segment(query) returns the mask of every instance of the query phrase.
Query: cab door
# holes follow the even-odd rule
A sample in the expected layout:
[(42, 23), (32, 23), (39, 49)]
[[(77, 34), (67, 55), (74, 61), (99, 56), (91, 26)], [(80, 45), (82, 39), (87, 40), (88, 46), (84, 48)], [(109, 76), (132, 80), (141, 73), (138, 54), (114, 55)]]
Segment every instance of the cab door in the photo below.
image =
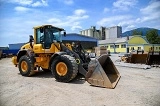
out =
[(41, 31), (40, 33), (40, 28), (37, 29), (36, 28), (34, 33), (35, 33), (34, 39), (35, 37), (35, 41), (34, 44), (33, 49), (35, 53), (45, 53), (44, 46), (43, 48), (44, 44), (44, 31), (43, 34)]

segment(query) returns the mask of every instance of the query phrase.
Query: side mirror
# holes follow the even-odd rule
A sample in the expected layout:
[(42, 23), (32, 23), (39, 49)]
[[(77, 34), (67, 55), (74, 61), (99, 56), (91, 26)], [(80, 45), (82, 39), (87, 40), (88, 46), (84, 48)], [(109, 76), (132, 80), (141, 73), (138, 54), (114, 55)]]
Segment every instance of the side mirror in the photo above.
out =
[(30, 47), (33, 48), (32, 41), (33, 43), (34, 39), (32, 35), (29, 35), (29, 39)]
[(66, 32), (64, 32), (64, 36), (66, 37)]
[(32, 35), (29, 35), (29, 42), (35, 41), (34, 40), (34, 39)]

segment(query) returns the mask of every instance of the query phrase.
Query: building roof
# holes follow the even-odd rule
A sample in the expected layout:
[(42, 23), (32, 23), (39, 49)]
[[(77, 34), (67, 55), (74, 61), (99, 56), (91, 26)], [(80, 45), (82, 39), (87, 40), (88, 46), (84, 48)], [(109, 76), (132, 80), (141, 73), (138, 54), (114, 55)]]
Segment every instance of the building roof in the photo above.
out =
[(114, 38), (103, 40), (99, 40), (99, 44), (105, 44), (118, 43), (124, 43), (128, 42), (128, 39), (130, 39), (134, 37), (135, 36), (130, 36), (126, 37), (118, 38)]
[[(116, 43), (120, 43), (127, 42), (128, 37), (127, 39), (127, 37), (124, 37), (120, 38), (114, 38), (103, 40), (99, 40), (99, 44), (103, 44)], [(131, 38), (130, 36), (129, 39)]]
[(129, 40), (128, 43), (129, 44), (149, 44), (148, 40), (147, 40), (146, 36), (137, 35), (133, 35), (135, 36)]
[(70, 34), (66, 34), (66, 36), (62, 36), (62, 40), (67, 40), (80, 41), (93, 41), (97, 42), (99, 40), (93, 37), (83, 35), (75, 33), (68, 33)]
[(126, 42), (128, 40), (124, 38), (120, 38), (122, 39), (118, 39), (113, 43), (119, 43)]
[(115, 38), (113, 39), (100, 40), (99, 41), (98, 43), (101, 44), (107, 44), (114, 43), (118, 40), (122, 38)]

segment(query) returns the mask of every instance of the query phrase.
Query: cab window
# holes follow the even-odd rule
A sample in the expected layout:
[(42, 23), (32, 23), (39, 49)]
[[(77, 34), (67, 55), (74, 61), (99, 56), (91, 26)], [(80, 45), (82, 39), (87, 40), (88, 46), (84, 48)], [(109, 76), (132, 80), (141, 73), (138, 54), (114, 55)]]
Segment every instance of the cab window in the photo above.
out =
[(43, 42), (44, 40), (44, 33), (41, 33), (39, 28), (38, 30), (37, 28), (36, 33), (36, 43), (39, 44)]

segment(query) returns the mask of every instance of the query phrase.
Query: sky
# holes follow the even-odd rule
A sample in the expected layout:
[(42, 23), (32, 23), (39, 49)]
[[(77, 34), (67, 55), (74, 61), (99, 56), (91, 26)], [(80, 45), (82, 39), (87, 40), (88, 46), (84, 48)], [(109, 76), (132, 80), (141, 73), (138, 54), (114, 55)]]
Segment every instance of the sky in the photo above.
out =
[(96, 29), (98, 29), (102, 26), (107, 27), (118, 26), (122, 26), (122, 32), (130, 30), (141, 27), (144, 27), (160, 29), (160, 0), (0, 0), (0, 47), (8, 46), (8, 44), (29, 42), (29, 35), (33, 35), (33, 27), (45, 24), (50, 24), (65, 29), (67, 33), (79, 33), (80, 30), (88, 29), (92, 26), (96, 26)]

